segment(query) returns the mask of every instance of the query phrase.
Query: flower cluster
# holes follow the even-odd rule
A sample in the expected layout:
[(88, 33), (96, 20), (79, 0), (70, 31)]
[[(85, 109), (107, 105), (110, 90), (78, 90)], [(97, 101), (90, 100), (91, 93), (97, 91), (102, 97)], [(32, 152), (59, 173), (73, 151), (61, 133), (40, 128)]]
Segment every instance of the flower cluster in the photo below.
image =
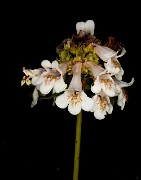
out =
[[(124, 74), (124, 71), (118, 59), (126, 53), (125, 47), (117, 43), (116, 45), (111, 43), (111, 47), (106, 45), (102, 45), (100, 40), (95, 37), (94, 34), (95, 24), (93, 20), (88, 20), (85, 22), (80, 22), (76, 23), (76, 28), (77, 34), (72, 36), (73, 37), (63, 40), (62, 42), (56, 49), (58, 56), (55, 61), (43, 60), (41, 63), (41, 67), (37, 69), (32, 70), (23, 68), (24, 76), (21, 82), (22, 85), (26, 83), (27, 85), (31, 85), (35, 86), (33, 93), (33, 100), (31, 106), (32, 107), (36, 105), (40, 97), (45, 97), (51, 95), (50, 97), (54, 97), (54, 102), (58, 107), (63, 109), (68, 108), (68, 111), (73, 115), (77, 115), (82, 110), (93, 113), (95, 118), (100, 120), (105, 118), (106, 113), (111, 114), (113, 110), (113, 99), (116, 99), (117, 105), (121, 107), (121, 110), (123, 110), (127, 99), (127, 94), (125, 88), (132, 85), (134, 81), (133, 77), (129, 83), (122, 81), (122, 78)], [(110, 40), (112, 42), (112, 36)]]

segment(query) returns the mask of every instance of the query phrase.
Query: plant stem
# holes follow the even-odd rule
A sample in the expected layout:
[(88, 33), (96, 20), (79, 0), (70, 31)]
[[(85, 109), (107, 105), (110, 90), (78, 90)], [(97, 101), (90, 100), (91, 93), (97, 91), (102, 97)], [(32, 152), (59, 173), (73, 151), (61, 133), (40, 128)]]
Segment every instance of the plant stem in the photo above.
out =
[(81, 112), (77, 115), (76, 128), (75, 144), (75, 146), (74, 159), (74, 163), (73, 176), (73, 180), (78, 180), (79, 172), (79, 167), (80, 153), (80, 149), (81, 135), (81, 131), (82, 117), (82, 109)]

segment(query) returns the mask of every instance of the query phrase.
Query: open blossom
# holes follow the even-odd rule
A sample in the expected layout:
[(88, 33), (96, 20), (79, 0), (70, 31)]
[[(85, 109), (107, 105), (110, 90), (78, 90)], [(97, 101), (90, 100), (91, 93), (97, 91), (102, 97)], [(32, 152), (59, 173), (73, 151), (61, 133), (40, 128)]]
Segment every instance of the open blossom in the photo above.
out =
[(81, 70), (82, 64), (79, 62), (77, 62), (73, 67), (73, 76), (69, 86), (67, 90), (61, 95), (56, 98), (56, 104), (58, 107), (63, 109), (68, 107), (68, 110), (71, 114), (76, 115), (80, 113), (81, 109), (82, 109), (86, 111), (90, 111), (92, 109), (93, 105), (93, 100), (86, 95), (82, 89), (81, 74)]
[(93, 43), (95, 53), (105, 62), (104, 65), (107, 71), (107, 73), (111, 73), (111, 74), (115, 75), (115, 76), (118, 80), (122, 80), (122, 75), (123, 77), (124, 72), (123, 68), (121, 66), (120, 61), (119, 63), (118, 58), (123, 56), (126, 52), (125, 48), (122, 48), (122, 50), (120, 54), (118, 56), (118, 51), (115, 51), (105, 46), (102, 46), (95, 43)]
[(120, 55), (117, 55), (117, 54), (113, 56), (108, 59), (107, 63), (104, 63), (105, 67), (107, 70), (107, 72), (112, 74), (116, 76), (115, 77), (119, 80), (122, 80), (122, 75), (123, 77), (124, 72), (123, 68), (122, 68), (120, 63), (117, 58), (122, 57), (126, 52), (125, 48), (122, 48), (122, 51)]
[(91, 90), (93, 93), (97, 93), (96, 94), (101, 92), (101, 91), (106, 95), (110, 97), (112, 97), (116, 95), (118, 93), (119, 93), (120, 90), (119, 85), (118, 87), (112, 78), (110, 74), (103, 74), (103, 72), (98, 76), (97, 77), (95, 81), (94, 80), (94, 84), (95, 85), (91, 86)]
[(92, 97), (94, 98), (92, 98), (94, 102), (94, 106), (92, 110), (90, 111), (95, 113), (94, 114), (94, 115), (96, 119), (100, 120), (104, 119), (106, 114), (109, 113), (107, 114), (111, 114), (113, 110), (113, 107), (111, 103), (110, 104), (110, 99), (109, 97), (104, 95), (105, 94), (96, 94), (96, 95)]
[(65, 90), (67, 86), (67, 84), (65, 84), (61, 71), (58, 66), (58, 62), (57, 61), (53, 61), (51, 64), (48, 60), (43, 60), (41, 64), (45, 70), (40, 76), (34, 77), (32, 79), (32, 84), (36, 86), (37, 86), (38, 90), (43, 94), (48, 94), (53, 88), (54, 92), (58, 93)]

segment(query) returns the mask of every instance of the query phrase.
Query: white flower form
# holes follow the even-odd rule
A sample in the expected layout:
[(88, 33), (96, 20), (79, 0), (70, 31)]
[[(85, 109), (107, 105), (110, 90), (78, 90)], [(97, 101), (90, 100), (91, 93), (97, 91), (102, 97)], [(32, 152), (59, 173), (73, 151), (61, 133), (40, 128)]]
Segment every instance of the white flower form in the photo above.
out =
[(112, 97), (116, 95), (116, 94), (120, 92), (120, 87), (116, 85), (116, 84), (112, 78), (110, 74), (103, 74), (106, 72), (101, 72), (103, 73), (99, 74), (94, 82), (94, 84), (95, 85), (91, 86), (91, 90), (93, 93), (97, 93), (96, 94), (101, 92), (101, 91), (106, 95), (110, 97)]
[(92, 99), (87, 96), (82, 89), (81, 75), (81, 71), (82, 63), (78, 62), (73, 66), (73, 76), (69, 86), (67, 90), (61, 95), (56, 98), (56, 102), (55, 102), (58, 107), (63, 109), (68, 107), (68, 111), (73, 115), (76, 115), (80, 113), (81, 109), (83, 109), (85, 111), (90, 111), (92, 108), (94, 103)]
[(90, 111), (95, 113), (94, 114), (94, 115), (96, 119), (100, 120), (104, 119), (106, 114), (109, 113), (107, 114), (111, 114), (113, 110), (113, 107), (111, 103), (110, 104), (110, 99), (109, 97), (102, 94), (95, 94), (97, 95), (93, 96), (93, 98), (92, 98), (94, 102), (94, 106), (92, 110)]
[(125, 105), (125, 103), (127, 100), (127, 95), (125, 89), (122, 88), (121, 91), (118, 96), (117, 105), (120, 106), (121, 106), (121, 110), (123, 110)]
[(58, 62), (56, 60), (51, 63), (51, 62), (47, 60), (43, 60), (41, 63), (42, 67), (46, 70), (39, 76), (35, 77), (32, 78), (32, 84), (36, 86), (37, 86), (38, 90), (43, 94), (48, 94), (53, 88), (53, 91), (57, 93), (61, 92), (65, 90), (67, 86), (67, 84), (65, 84), (62, 74), (62, 73), (58, 66)]
[(105, 62), (106, 62), (110, 59), (109, 58), (116, 56), (118, 52), (116, 52), (113, 50), (105, 46), (99, 45), (95, 43), (92, 43), (93, 47), (94, 45), (94, 50), (95, 52), (100, 58), (102, 60)]
[(94, 34), (95, 24), (93, 20), (88, 20), (85, 22), (77, 22), (76, 25), (76, 30), (78, 35), (80, 31), (84, 32), (85, 34), (89, 34), (93, 36)]
[(120, 63), (117, 58), (123, 56), (126, 52), (125, 48), (122, 48), (122, 51), (120, 55), (117, 55), (117, 54), (112, 57), (110, 57), (107, 61), (107, 63), (104, 63), (105, 67), (107, 70), (107, 72), (112, 74), (116, 76), (115, 77), (119, 80), (122, 80), (122, 75), (123, 77), (124, 72), (123, 68), (122, 68)]

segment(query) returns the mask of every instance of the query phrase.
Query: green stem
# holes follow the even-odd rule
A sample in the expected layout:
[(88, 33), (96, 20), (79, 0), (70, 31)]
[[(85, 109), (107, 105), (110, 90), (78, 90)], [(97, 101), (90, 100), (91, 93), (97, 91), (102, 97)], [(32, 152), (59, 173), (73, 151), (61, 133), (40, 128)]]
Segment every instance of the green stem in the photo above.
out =
[(79, 167), (80, 153), (80, 149), (81, 135), (81, 131), (82, 117), (82, 110), (77, 116), (76, 129), (75, 144), (74, 160), (74, 164), (73, 175), (73, 180), (78, 180), (79, 172)]

